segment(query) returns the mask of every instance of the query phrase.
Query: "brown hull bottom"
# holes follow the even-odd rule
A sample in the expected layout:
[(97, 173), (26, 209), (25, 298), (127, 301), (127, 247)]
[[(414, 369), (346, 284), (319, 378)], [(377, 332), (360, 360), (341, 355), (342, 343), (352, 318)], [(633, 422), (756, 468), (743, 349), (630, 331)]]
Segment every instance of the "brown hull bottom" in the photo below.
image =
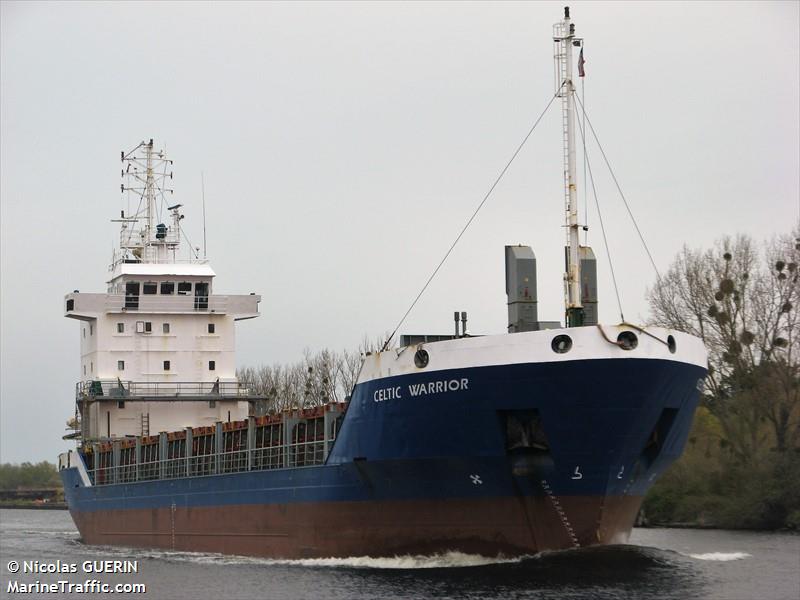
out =
[(600, 544), (623, 543), (627, 540), (642, 500), (639, 496), (598, 497), (578, 496), (425, 501), (304, 503), (118, 510), (86, 512), (72, 511), (72, 515), (85, 543), (278, 558), (299, 558), (369, 556), (373, 557), (458, 551), (493, 556), (518, 556), (542, 551)]

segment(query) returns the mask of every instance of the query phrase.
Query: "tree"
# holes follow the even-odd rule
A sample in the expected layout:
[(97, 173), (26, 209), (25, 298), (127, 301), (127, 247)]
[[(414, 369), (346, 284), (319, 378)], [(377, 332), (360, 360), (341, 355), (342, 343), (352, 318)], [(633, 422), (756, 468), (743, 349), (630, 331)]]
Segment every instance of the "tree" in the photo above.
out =
[(43, 460), (42, 462), (36, 464), (25, 462), (19, 465), (5, 463), (0, 465), (0, 490), (32, 489), (43, 488), (60, 487), (61, 483), (56, 466)]
[(748, 236), (724, 237), (710, 251), (692, 250), (685, 246), (666, 273), (648, 293), (654, 324), (697, 335), (704, 341), (709, 353), (709, 374), (705, 381), (703, 400), (710, 412), (719, 419), (723, 432), (720, 444), (728, 447), (739, 460), (748, 461), (769, 443), (779, 452), (798, 447), (800, 440), (800, 367), (798, 363), (800, 332), (797, 307), (800, 300), (799, 268), (800, 258), (800, 229), (793, 235), (774, 238), (760, 251)]
[(251, 367), (244, 367), (237, 371), (238, 380), (256, 393), (266, 397), (266, 401), (256, 409), (257, 414), (263, 414), (267, 412), (279, 412), (288, 408), (299, 408), (322, 405), (331, 402), (342, 402), (348, 400), (356, 381), (365, 355), (376, 350), (382, 343), (380, 339), (372, 341), (365, 336), (358, 350), (337, 352), (325, 349), (315, 353), (308, 349), (303, 352), (303, 359), (293, 364)]

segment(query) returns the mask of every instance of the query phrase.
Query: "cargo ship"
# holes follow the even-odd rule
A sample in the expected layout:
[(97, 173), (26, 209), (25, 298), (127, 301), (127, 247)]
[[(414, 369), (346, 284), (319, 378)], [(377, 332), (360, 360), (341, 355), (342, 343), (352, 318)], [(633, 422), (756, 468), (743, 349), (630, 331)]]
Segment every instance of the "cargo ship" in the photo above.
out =
[(564, 323), (538, 320), (536, 257), (528, 246), (505, 247), (508, 333), (468, 336), (464, 315), (455, 314), (455, 331), (447, 335), (403, 335), (395, 346), (366, 354), (347, 402), (320, 402), (276, 412), (261, 410), (267, 400), (236, 379), (234, 323), (259, 316), (260, 295), (218, 295), (213, 287), (215, 273), (195, 249), (181, 259), (181, 205), (167, 203), (173, 163), (149, 141), (122, 155), (122, 190), (131, 203), (121, 214), (119, 248), (114, 251), (106, 293), (70, 293), (65, 296), (65, 316), (80, 321), (81, 373), (75, 389), (74, 448), (58, 457), (68, 507), (84, 543), (288, 558), (403, 555), (452, 551), (510, 556), (626, 541), (647, 489), (683, 451), (708, 363), (701, 340), (680, 332), (628, 324), (598, 324), (596, 270), (592, 249), (580, 244), (575, 171), (573, 47), (581, 47), (567, 10), (554, 30), (558, 92), (562, 104), (566, 223)]

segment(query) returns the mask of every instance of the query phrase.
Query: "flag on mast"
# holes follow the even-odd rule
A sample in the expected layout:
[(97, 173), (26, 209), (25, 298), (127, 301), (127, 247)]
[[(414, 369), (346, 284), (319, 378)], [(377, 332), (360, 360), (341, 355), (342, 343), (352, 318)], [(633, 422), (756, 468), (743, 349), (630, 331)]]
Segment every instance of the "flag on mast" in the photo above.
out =
[(578, 69), (579, 77), (584, 77), (585, 75), (584, 65), (585, 63), (583, 52), (583, 48), (581, 48), (578, 61)]

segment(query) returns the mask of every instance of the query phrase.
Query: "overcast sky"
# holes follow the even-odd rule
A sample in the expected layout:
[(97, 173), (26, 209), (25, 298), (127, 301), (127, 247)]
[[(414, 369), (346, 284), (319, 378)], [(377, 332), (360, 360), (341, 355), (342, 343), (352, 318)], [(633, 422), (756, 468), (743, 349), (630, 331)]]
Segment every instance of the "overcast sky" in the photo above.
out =
[[(195, 245), (202, 244), (201, 171), (205, 176), (209, 257), (217, 274), (216, 293), (261, 293), (261, 318), (237, 324), (238, 365), (296, 361), (305, 348), (355, 348), (365, 333), (373, 338), (392, 329), (553, 93), (552, 24), (561, 19), (563, 3), (100, 3), (26, 3), (2, 2), (0, 48), (0, 206), (2, 210), (2, 324), (0, 461), (51, 460), (68, 445), (60, 439), (74, 406), (74, 383), (80, 379), (78, 322), (63, 318), (63, 295), (70, 291), (103, 292), (117, 227), (109, 222), (120, 210), (119, 152), (151, 137), (174, 158), (175, 200), (184, 204), (186, 230)], [(665, 269), (683, 244), (706, 247), (722, 235), (745, 232), (760, 240), (790, 230), (799, 219), (799, 2), (573, 3), (572, 14), (578, 35), (586, 38), (586, 107), (660, 269)], [(555, 103), (401, 331), (422, 333), (451, 332), (453, 310), (468, 310), (472, 333), (501, 333), (506, 327), (503, 245), (531, 244), (539, 260), (540, 319), (562, 318), (563, 203), (559, 106)], [(645, 292), (655, 276), (597, 152), (590, 152), (627, 320), (647, 319)], [(601, 320), (619, 322), (595, 209), (589, 210), (590, 241), (599, 257)]]

